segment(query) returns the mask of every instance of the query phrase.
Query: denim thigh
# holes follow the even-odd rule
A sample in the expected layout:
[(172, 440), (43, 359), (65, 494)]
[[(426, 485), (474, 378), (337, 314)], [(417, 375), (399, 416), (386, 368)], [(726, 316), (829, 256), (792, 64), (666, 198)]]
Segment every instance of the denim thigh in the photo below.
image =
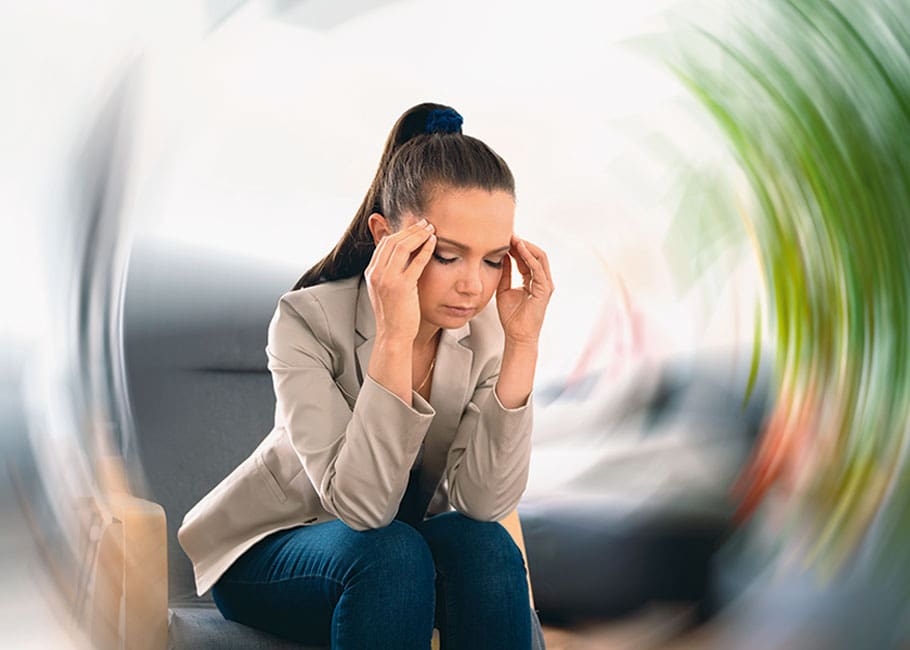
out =
[(329, 645), (336, 649), (369, 647), (428, 648), (433, 625), (439, 628), (442, 650), (461, 648), (545, 648), (538, 618), (530, 608), (524, 563), (520, 551), (506, 530), (496, 522), (478, 522), (455, 512), (446, 512), (412, 526), (398, 520), (383, 528), (357, 532), (339, 520), (313, 526), (299, 527), (273, 533), (246, 551), (220, 578), (211, 593), (224, 618), (309, 645)]
[(338, 520), (321, 524), (280, 531), (263, 539), (241, 556), (222, 576), (213, 589), (213, 599), (225, 618), (302, 643), (345, 648), (386, 647), (427, 649), (432, 635), (435, 606), (435, 568), (427, 544), (414, 528), (400, 521), (393, 521), (388, 527), (358, 532)]
[(526, 569), (521, 551), (507, 530), (497, 522), (476, 521), (457, 512), (446, 512), (419, 523), (417, 528), (425, 538), (432, 553), (437, 573), (436, 594), (436, 622), (439, 629), (442, 650), (469, 648), (475, 649), (522, 650), (543, 648), (538, 619), (530, 607)]

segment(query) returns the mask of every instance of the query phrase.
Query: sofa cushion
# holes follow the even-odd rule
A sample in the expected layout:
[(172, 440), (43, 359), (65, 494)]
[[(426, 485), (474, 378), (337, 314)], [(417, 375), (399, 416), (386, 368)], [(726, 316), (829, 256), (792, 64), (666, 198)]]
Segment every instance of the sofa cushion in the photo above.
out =
[(225, 619), (215, 606), (196, 606), (176, 607), (169, 610), (169, 650), (219, 650), (225, 648), (243, 648), (243, 650), (328, 650), (328, 646), (306, 646), (280, 638), (262, 631)]
[[(199, 650), (229, 648), (241, 648), (245, 650), (282, 650), (286, 649), (307, 650), (330, 650), (325, 646), (306, 646), (281, 639), (272, 635), (226, 619), (221, 614), (213, 605), (195, 605), (169, 609), (169, 650)], [(532, 610), (532, 650), (545, 650), (545, 643), (542, 629), (537, 613)]]

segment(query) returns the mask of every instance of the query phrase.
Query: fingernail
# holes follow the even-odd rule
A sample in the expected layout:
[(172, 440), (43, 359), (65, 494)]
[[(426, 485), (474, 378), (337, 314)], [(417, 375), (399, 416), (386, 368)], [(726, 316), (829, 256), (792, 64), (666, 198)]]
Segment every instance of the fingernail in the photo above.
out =
[(419, 225), (423, 225), (427, 223), (427, 222), (426, 218), (422, 218), (421, 220), (417, 222), (418, 224)]

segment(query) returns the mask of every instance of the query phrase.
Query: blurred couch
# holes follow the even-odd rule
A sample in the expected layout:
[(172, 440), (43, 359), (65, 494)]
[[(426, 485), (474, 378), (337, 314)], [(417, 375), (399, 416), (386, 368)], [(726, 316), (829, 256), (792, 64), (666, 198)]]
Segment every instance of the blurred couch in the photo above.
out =
[[(708, 589), (712, 558), (729, 531), (731, 510), (725, 489), (750, 447), (766, 410), (763, 381), (745, 410), (741, 405), (745, 377), (730, 377), (719, 360), (698, 360), (643, 371), (626, 378), (617, 399), (599, 400), (596, 394), (558, 384), (536, 388), (534, 464), (573, 451), (586, 457), (583, 467), (567, 465), (564, 482), (539, 488), (531, 483), (519, 509), (536, 609), (544, 624), (565, 625), (623, 615), (653, 601), (699, 603), (707, 614), (713, 607)], [(299, 647), (222, 618), (208, 595), (195, 596), (191, 564), (176, 541), (176, 531), (189, 508), (248, 455), (271, 428), (275, 401), (264, 355), (268, 323), (278, 299), (295, 281), (306, 265), (277, 264), (164, 242), (138, 241), (131, 254), (125, 300), (124, 337), (126, 368), (135, 434), (127, 443), (126, 460), (142, 464), (147, 499), (163, 505), (167, 518), (169, 601), (169, 648), (225, 647), (264, 648)]]

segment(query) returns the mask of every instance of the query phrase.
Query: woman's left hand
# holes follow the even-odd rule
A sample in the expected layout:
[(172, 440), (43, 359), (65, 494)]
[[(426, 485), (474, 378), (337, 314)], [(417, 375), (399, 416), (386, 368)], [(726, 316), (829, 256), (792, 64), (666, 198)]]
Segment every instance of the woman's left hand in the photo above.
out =
[[(548, 260), (545, 252), (537, 246), (512, 234), (510, 251), (503, 258), (502, 272), (496, 296), (497, 307), (507, 342), (522, 344), (537, 344), (549, 300), (554, 290)], [(523, 280), (522, 287), (511, 287), (512, 274), (510, 270), (513, 256)]]

